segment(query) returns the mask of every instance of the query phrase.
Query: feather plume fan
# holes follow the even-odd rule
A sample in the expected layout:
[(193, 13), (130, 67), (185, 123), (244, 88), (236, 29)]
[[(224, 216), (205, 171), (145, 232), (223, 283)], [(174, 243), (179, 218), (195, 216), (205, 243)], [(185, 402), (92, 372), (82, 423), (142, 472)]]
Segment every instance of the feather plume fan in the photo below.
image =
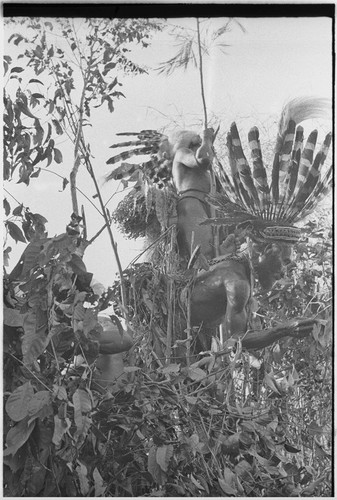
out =
[[(133, 180), (136, 172), (143, 176), (144, 180), (151, 184), (155, 184), (159, 189), (163, 188), (169, 181), (171, 177), (172, 162), (171, 157), (171, 148), (167, 136), (160, 133), (155, 130), (143, 130), (140, 132), (124, 132), (116, 135), (131, 136), (138, 137), (134, 140), (113, 144), (110, 148), (119, 148), (134, 147), (109, 158), (106, 163), (112, 165), (122, 162), (120, 166), (114, 169), (111, 173), (106, 176), (106, 181), (121, 179), (122, 181)], [(139, 155), (150, 155), (150, 160), (136, 164), (123, 163), (127, 160)]]
[(224, 217), (220, 215), (215, 223), (231, 223), (235, 220), (240, 223), (250, 220), (256, 228), (262, 224), (266, 227), (275, 225), (290, 226), (310, 214), (316, 206), (328, 193), (332, 186), (332, 166), (326, 173), (322, 172), (331, 142), (331, 132), (327, 135), (319, 151), (315, 154), (318, 135), (317, 130), (311, 131), (304, 145), (304, 128), (298, 124), (308, 119), (328, 117), (332, 105), (328, 99), (305, 97), (291, 100), (284, 107), (279, 121), (271, 173), (271, 184), (268, 184), (267, 172), (263, 160), (258, 130), (255, 126), (249, 131), (248, 139), (252, 162), (252, 170), (244, 153), (236, 125), (233, 123), (227, 136), (228, 156), (232, 180), (224, 171), (220, 163), (218, 179), (222, 187), (220, 193), (208, 199)]

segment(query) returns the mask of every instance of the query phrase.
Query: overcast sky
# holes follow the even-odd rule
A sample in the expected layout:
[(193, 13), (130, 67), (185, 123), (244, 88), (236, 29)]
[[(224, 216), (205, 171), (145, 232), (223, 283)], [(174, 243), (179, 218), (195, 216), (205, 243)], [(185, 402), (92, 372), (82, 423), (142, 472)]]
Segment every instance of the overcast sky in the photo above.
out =
[[(246, 135), (251, 126), (259, 125), (261, 134), (270, 135), (269, 127), (263, 128), (263, 123), (269, 123), (270, 117), (279, 114), (284, 103), (290, 98), (311, 95), (331, 98), (332, 92), (331, 19), (322, 17), (310, 18), (237, 18), (246, 29), (246, 33), (235, 27), (228, 36), (228, 46), (226, 56), (218, 50), (213, 51), (205, 63), (205, 79), (207, 107), (210, 115), (215, 114), (221, 125), (220, 133), (226, 133), (231, 122), (235, 120)], [(177, 124), (181, 127), (198, 129), (203, 116), (197, 70), (191, 67), (185, 72), (181, 70), (170, 76), (159, 75), (150, 70), (148, 75), (120, 78), (124, 85), (120, 89), (127, 98), (116, 102), (115, 112), (111, 114), (101, 109), (93, 114), (93, 126), (88, 133), (88, 139), (91, 144), (97, 176), (101, 183), (104, 198), (108, 199), (116, 188), (115, 183), (103, 185), (103, 175), (109, 171), (105, 161), (112, 155), (109, 146), (117, 141), (115, 134), (122, 131), (168, 127)], [(32, 211), (40, 213), (48, 219), (48, 236), (63, 233), (71, 215), (71, 204), (69, 190), (61, 192), (60, 178), (43, 172), (38, 179), (33, 179), (28, 188), (22, 184), (7, 183), (6, 187), (15, 197)], [(85, 263), (96, 279), (106, 285), (112, 284), (117, 267), (105, 232), (86, 252)], [(166, 34), (160, 33), (154, 39), (150, 48), (137, 52), (137, 59), (151, 68), (175, 55), (174, 41)], [(123, 266), (127, 265), (141, 249), (143, 242), (122, 239), (113, 226)], [(99, 214), (80, 196), (78, 201), (85, 205), (89, 239), (102, 226)], [(61, 135), (58, 146), (64, 154), (64, 164), (48, 167), (67, 177), (72, 160), (71, 149), (66, 146)], [(78, 185), (90, 198), (94, 193), (94, 189), (87, 173), (83, 171), (78, 178)], [(24, 243), (13, 244), (12, 267), (24, 249)], [(195, 28), (195, 18), (175, 19), (173, 23)], [(330, 123), (321, 122), (320, 143)], [(214, 26), (223, 21), (218, 18), (213, 20)], [(112, 202), (108, 207), (113, 210)]]

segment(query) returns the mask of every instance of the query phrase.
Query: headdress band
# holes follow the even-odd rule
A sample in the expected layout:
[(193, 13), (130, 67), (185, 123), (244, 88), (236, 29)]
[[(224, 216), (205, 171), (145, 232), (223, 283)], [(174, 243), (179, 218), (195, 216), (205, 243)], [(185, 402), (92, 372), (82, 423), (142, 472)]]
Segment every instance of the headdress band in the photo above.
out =
[(301, 229), (291, 226), (273, 226), (271, 227), (267, 227), (261, 230), (251, 230), (250, 236), (254, 242), (259, 242), (263, 243), (270, 242), (277, 242), (290, 244), (294, 244), (298, 242), (300, 238), (301, 234)]

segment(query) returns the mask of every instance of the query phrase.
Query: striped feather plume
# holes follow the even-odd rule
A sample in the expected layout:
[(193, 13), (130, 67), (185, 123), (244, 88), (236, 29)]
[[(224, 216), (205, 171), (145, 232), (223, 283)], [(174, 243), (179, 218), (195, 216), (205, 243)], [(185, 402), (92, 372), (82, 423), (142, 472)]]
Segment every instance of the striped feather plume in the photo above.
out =
[(299, 220), (310, 215), (317, 205), (319, 203), (329, 194), (332, 188), (333, 179), (332, 178), (332, 165), (324, 176), (322, 180), (318, 181), (314, 189), (311, 193), (306, 202), (301, 208), (299, 212), (295, 210), (294, 217), (294, 221)]
[(294, 146), (293, 147), (289, 169), (287, 176), (285, 180), (285, 189), (286, 191), (285, 196), (287, 201), (291, 197), (294, 191), (297, 182), (298, 172), (299, 165), (303, 147), (304, 131), (303, 127), (298, 126), (296, 130)]
[(258, 198), (257, 191), (254, 184), (250, 167), (244, 154), (239, 134), (235, 123), (232, 123), (230, 130), (227, 136), (227, 145), (229, 154), (229, 158), (232, 174), (234, 185), (242, 201), (248, 208), (254, 212), (259, 203)]
[(226, 172), (223, 166), (215, 153), (215, 161), (213, 167), (215, 173), (216, 185), (216, 191), (218, 192), (225, 191), (230, 201), (234, 203), (237, 201), (237, 193), (235, 188), (229, 176)]
[(251, 156), (253, 163), (253, 177), (256, 188), (258, 195), (260, 207), (263, 213), (267, 213), (270, 205), (270, 191), (268, 183), (266, 171), (263, 162), (262, 152), (260, 143), (259, 138), (259, 131), (256, 126), (249, 131), (248, 136), (249, 145), (251, 152)]
[(321, 170), (323, 166), (329, 150), (332, 138), (332, 134), (330, 132), (326, 137), (320, 150), (317, 154), (309, 169), (308, 167), (307, 175), (303, 177), (301, 185), (298, 189), (297, 198), (297, 203), (300, 202), (304, 203), (305, 199), (310, 195), (317, 183), (319, 179)]
[(271, 188), (274, 205), (279, 202), (284, 203), (287, 190), (288, 181), (287, 180), (290, 174), (292, 161), (291, 156), (295, 134), (296, 126), (302, 122), (309, 119), (327, 117), (329, 110), (331, 113), (331, 103), (328, 99), (311, 97), (294, 98), (284, 106), (278, 125), (278, 130), (276, 140), (272, 173), (272, 179)]
[[(171, 177), (172, 162), (170, 158), (170, 147), (167, 136), (160, 133), (154, 130), (143, 130), (139, 132), (128, 132), (118, 133), (119, 136), (136, 136), (137, 139), (114, 144), (109, 148), (120, 148), (133, 147), (133, 148), (122, 152), (108, 159), (106, 163), (112, 165), (122, 162), (135, 156), (146, 155), (150, 155), (150, 160), (136, 164), (123, 163), (106, 176), (106, 181), (122, 179), (131, 180), (129, 176), (138, 170), (150, 183), (154, 183), (160, 188), (164, 187)], [(137, 148), (136, 146), (142, 146)]]

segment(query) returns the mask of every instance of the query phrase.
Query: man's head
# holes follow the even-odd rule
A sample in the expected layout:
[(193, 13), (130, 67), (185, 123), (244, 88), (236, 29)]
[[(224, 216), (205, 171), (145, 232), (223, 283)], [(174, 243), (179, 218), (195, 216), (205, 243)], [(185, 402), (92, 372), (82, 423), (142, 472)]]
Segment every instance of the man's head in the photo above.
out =
[(253, 266), (261, 285), (265, 290), (269, 290), (275, 282), (283, 277), (286, 266), (292, 262), (293, 258), (293, 245), (286, 243), (275, 242), (269, 243), (256, 243), (252, 242), (251, 247)]
[(194, 132), (186, 130), (181, 130), (183, 131), (174, 132), (170, 138), (170, 141), (173, 145), (173, 152), (175, 153), (178, 149), (183, 147), (191, 149), (195, 152), (200, 146), (202, 141), (200, 136)]

